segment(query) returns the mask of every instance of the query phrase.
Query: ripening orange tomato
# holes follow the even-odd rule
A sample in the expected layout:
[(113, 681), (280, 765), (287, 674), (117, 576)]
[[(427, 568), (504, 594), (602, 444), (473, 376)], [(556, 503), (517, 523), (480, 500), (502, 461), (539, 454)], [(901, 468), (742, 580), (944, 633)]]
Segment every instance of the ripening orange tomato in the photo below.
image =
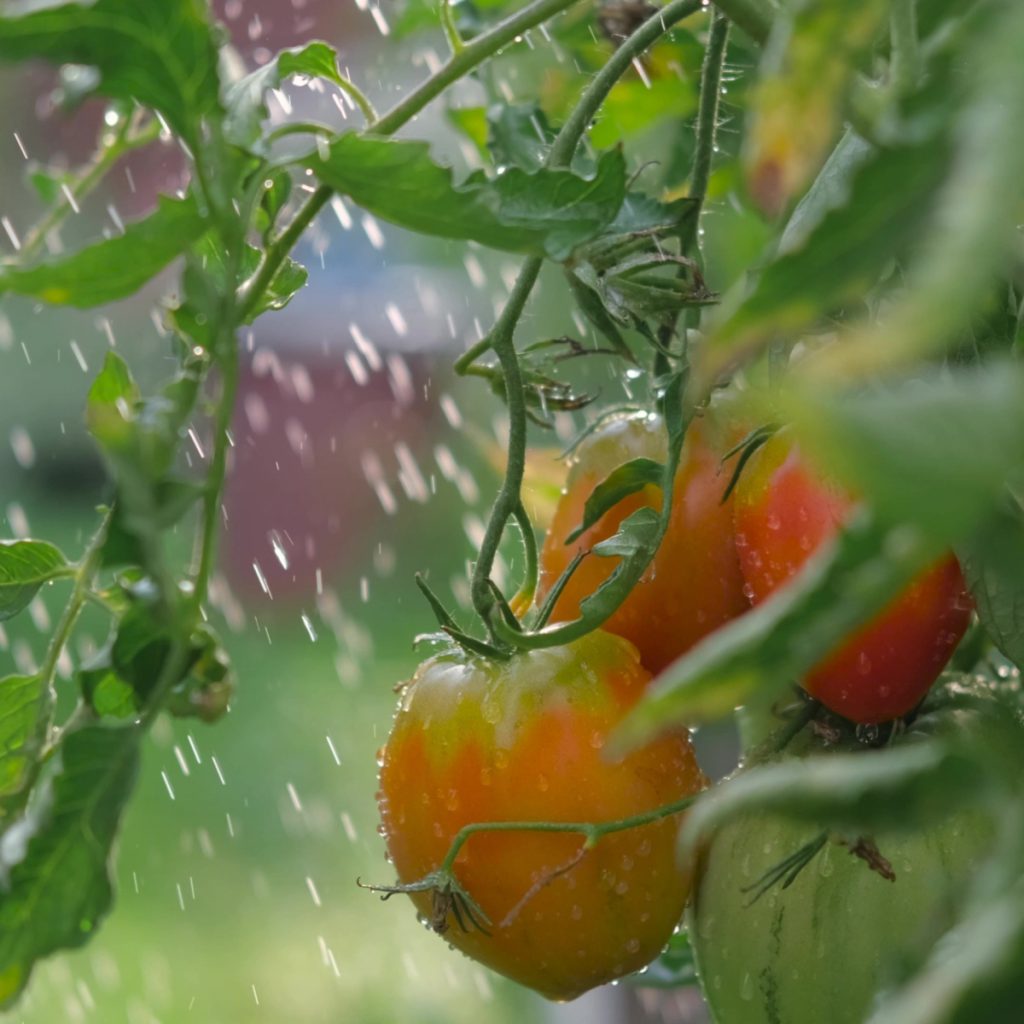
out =
[[(832, 711), (860, 724), (881, 723), (907, 714), (920, 702), (945, 666), (968, 626), (972, 604), (957, 560), (951, 553), (912, 581), (908, 588), (804, 679), (804, 688)], [(855, 502), (852, 497), (814, 471), (789, 430), (777, 433), (750, 459), (737, 484), (734, 503), (737, 547), (750, 598), (755, 605), (786, 584), (820, 545), (835, 534)]]
[[(728, 477), (721, 472), (721, 452), (716, 442), (717, 424), (698, 418), (688, 430), (675, 484), (671, 522), (659, 549), (640, 582), (602, 627), (628, 639), (638, 648), (644, 666), (655, 675), (708, 634), (749, 608), (734, 542), (731, 502), (721, 503)], [(623, 519), (641, 507), (661, 508), (661, 490), (653, 484), (623, 499), (571, 545), (564, 540), (582, 522), (584, 505), (594, 488), (621, 464), (640, 457), (664, 462), (667, 440), (660, 416), (633, 414), (609, 420), (580, 444), (542, 549), (539, 593), (542, 600), (578, 551), (587, 550), (615, 533)], [(556, 603), (551, 621), (570, 621), (579, 615), (580, 602), (612, 574), (619, 560), (590, 554), (581, 563)]]
[[(404, 689), (392, 732), (382, 752), (379, 802), (387, 848), (401, 883), (413, 883), (438, 870), (461, 828), (479, 822), (610, 822), (655, 810), (696, 793), (705, 785), (686, 730), (672, 730), (614, 763), (602, 754), (606, 738), (640, 697), (650, 679), (631, 644), (600, 630), (566, 646), (518, 654), (507, 661), (489, 661), (455, 649), (425, 661)], [(678, 813), (606, 836), (587, 848), (583, 834), (536, 831), (479, 832), (470, 837), (454, 862), (454, 875), (488, 919), (486, 930), (442, 919), (446, 940), (474, 959), (552, 999), (565, 1000), (643, 967), (660, 952), (678, 923), (690, 891), (691, 873), (676, 857)], [(431, 892), (415, 892), (409, 895), (422, 914), (433, 919), (437, 912)]]

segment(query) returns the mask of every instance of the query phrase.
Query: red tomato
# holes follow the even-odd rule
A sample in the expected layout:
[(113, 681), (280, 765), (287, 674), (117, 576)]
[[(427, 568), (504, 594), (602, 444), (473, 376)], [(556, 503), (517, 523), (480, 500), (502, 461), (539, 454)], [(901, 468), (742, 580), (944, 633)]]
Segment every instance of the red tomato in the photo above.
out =
[[(489, 662), (454, 650), (427, 660), (404, 690), (394, 726), (382, 755), (379, 802), (389, 852), (401, 882), (414, 883), (439, 868), (459, 830), (470, 823), (504, 821), (607, 822), (650, 811), (697, 792), (704, 784), (686, 731), (670, 732), (613, 764), (601, 754), (606, 737), (641, 695), (649, 679), (632, 646), (620, 638), (598, 631), (568, 646), (518, 655), (506, 662)], [(454, 875), (490, 920), (486, 931), (449, 924), (445, 938), (469, 956), (550, 998), (564, 1000), (641, 968), (659, 953), (676, 927), (690, 892), (690, 873), (676, 861), (678, 815), (603, 837), (587, 850), (581, 833), (480, 832), (468, 840), (454, 863)], [(431, 892), (410, 894), (422, 915), (434, 914)]]
[[(972, 607), (958, 563), (951, 554), (917, 577), (908, 588), (809, 675), (804, 684), (807, 691), (831, 710), (857, 723), (879, 723), (905, 715), (917, 705), (937, 678), (967, 628)], [(736, 542), (750, 600), (759, 603), (792, 577), (818, 546), (835, 533), (854, 503), (852, 498), (812, 470), (788, 430), (773, 436), (750, 460), (737, 484), (734, 506)]]
[[(635, 643), (645, 667), (655, 675), (712, 631), (748, 608), (734, 542), (731, 506), (720, 503), (726, 479), (720, 472), (720, 454), (713, 442), (714, 427), (699, 419), (689, 429), (676, 479), (671, 522), (661, 545), (645, 575), (603, 627)], [(578, 551), (587, 550), (614, 534), (625, 517), (643, 506), (661, 508), (661, 491), (653, 485), (622, 500), (570, 546), (564, 540), (582, 521), (584, 504), (596, 485), (621, 464), (641, 456), (661, 462), (666, 458), (666, 433), (659, 417), (642, 414), (611, 419), (580, 445), (542, 550), (539, 594), (543, 598)], [(591, 555), (582, 561), (556, 604), (551, 621), (569, 621), (579, 616), (580, 602), (611, 575), (619, 560)]]

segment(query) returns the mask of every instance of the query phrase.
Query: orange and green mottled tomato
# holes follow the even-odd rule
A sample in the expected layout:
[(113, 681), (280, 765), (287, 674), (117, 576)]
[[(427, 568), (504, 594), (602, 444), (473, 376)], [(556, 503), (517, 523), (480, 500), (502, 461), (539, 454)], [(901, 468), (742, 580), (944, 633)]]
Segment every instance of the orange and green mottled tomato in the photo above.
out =
[[(971, 604), (957, 560), (950, 554), (916, 578), (907, 589), (808, 676), (803, 683), (808, 692), (836, 713), (859, 723), (879, 723), (905, 715), (918, 704), (941, 672), (968, 626)], [(736, 487), (734, 507), (737, 549), (751, 600), (757, 605), (792, 577), (820, 545), (836, 533), (853, 504), (853, 499), (811, 469), (789, 431), (781, 431), (750, 459)]]
[[(459, 830), (470, 823), (502, 821), (605, 822), (653, 810), (697, 792), (705, 784), (686, 731), (671, 732), (615, 763), (602, 756), (606, 737), (640, 696), (649, 680), (632, 645), (618, 637), (597, 631), (570, 645), (518, 655), (506, 662), (490, 662), (455, 651), (425, 661), (406, 688), (382, 758), (379, 801), (388, 850), (401, 882), (413, 883), (439, 868)], [(489, 919), (488, 933), (452, 924), (444, 937), (469, 956), (553, 999), (565, 1000), (640, 968), (657, 955), (678, 923), (690, 890), (690, 872), (676, 861), (679, 815), (606, 836), (585, 851), (581, 834), (540, 832), (481, 832), (470, 837), (454, 863), (454, 874)], [(431, 893), (414, 893), (412, 899), (423, 915), (431, 915)]]
[[(676, 480), (671, 521), (661, 545), (645, 575), (603, 627), (634, 642), (645, 666), (655, 675), (709, 633), (747, 609), (742, 576), (734, 544), (731, 505), (720, 502), (726, 481), (720, 471), (720, 452), (714, 442), (714, 426), (699, 419), (689, 428)], [(662, 462), (666, 456), (665, 431), (659, 416), (631, 415), (609, 420), (581, 443), (542, 550), (540, 592), (542, 599), (578, 551), (587, 550), (615, 533), (622, 521), (640, 507), (661, 508), (661, 491), (653, 484), (622, 500), (570, 546), (564, 540), (582, 522), (584, 505), (595, 487), (620, 465), (640, 456)], [(611, 575), (619, 559), (594, 556), (585, 557), (557, 601), (551, 620), (568, 621), (579, 616), (580, 603)]]

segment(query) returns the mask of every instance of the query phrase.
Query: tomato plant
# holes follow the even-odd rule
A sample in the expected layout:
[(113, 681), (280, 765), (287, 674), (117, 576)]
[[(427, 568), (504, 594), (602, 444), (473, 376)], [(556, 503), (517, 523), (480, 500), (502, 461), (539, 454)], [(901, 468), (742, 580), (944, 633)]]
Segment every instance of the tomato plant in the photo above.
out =
[[(715, 425), (700, 420), (690, 427), (675, 481), (671, 517), (659, 548), (639, 582), (605, 623), (606, 628), (634, 642), (645, 666), (655, 675), (704, 636), (746, 609), (741, 572), (734, 545), (731, 504), (722, 502), (721, 445), (714, 444)], [(587, 498), (613, 473), (634, 460), (663, 461), (666, 453), (665, 428), (660, 418), (641, 413), (610, 419), (583, 440), (575, 452), (569, 475), (542, 548), (539, 596), (543, 599), (579, 552), (587, 552), (617, 531), (624, 519), (641, 507), (661, 508), (661, 493), (657, 485), (648, 485), (617, 503), (571, 542), (566, 541), (584, 521)], [(584, 557), (553, 605), (552, 622), (577, 618), (581, 601), (598, 589), (614, 570), (613, 559), (590, 556)]]
[[(259, 55), (258, 67), (240, 67), (204, 0), (73, 0), (6, 4), (0, 17), (0, 61), (44, 61), (59, 69), (68, 106), (88, 97), (106, 103), (95, 153), (84, 166), (29, 170), (44, 210), (22, 233), (6, 214), (0, 292), (28, 303), (91, 309), (125, 300), (173, 266), (181, 277), (155, 315), (169, 377), (146, 392), (131, 371), (128, 345), (107, 353), (85, 397), (85, 425), (109, 473), (108, 500), (76, 557), (22, 533), (0, 545), (0, 620), (31, 610), (50, 638), (38, 663), (16, 645), (0, 682), (0, 1004), (14, 1003), (40, 959), (88, 940), (112, 905), (111, 862), (148, 734), (165, 715), (218, 718), (235, 691), (211, 596), (240, 372), (253, 321), (299, 296), (308, 272), (291, 256), (323, 211), (377, 239), (376, 223), (522, 258), (517, 271), (474, 254), (462, 266), (497, 314), (477, 322), (444, 387), (477, 377), (498, 400), (505, 466), (484, 523), (466, 513), (474, 550), (450, 600), (416, 578), (447, 647), (408, 684), (382, 766), (382, 811), (399, 886), (464, 951), (547, 994), (563, 999), (643, 965), (675, 927), (688, 887), (672, 848), (739, 807), (710, 848), (697, 909), (696, 943), (711, 1004), (740, 1024), (754, 1004), (800, 1016), (791, 971), (808, 974), (809, 1015), (873, 1012), (875, 1024), (1015, 1019), (1024, 995), (1024, 812), (1019, 791), (1021, 722), (948, 714), (950, 728), (894, 739), (957, 645), (970, 616), (963, 577), (978, 613), (971, 644), (958, 648), (953, 690), (979, 677), (1010, 684), (1024, 661), (1024, 283), (1018, 231), (1023, 175), (1024, 5), (1004, 0), (919, 4), (912, 0), (730, 0), (590, 5), (574, 0), (450, 4), (408, 0), (393, 26), (378, 5), (366, 5), (381, 32), (436, 31), (414, 57), (428, 69), (401, 97), (363, 92), (326, 41)], [(786, 707), (797, 679), (821, 702), (798, 698), (785, 727), (794, 735), (850, 739), (826, 707), (859, 724), (865, 746), (801, 759), (748, 756), (744, 773), (702, 795), (687, 728)], [(768, 893), (749, 918), (720, 879), (776, 872), (769, 859), (799, 837), (791, 818), (871, 855), (874, 839), (911, 865), (897, 896), (836, 852), (792, 878), (792, 896), (811, 888), (837, 913), (780, 916), (783, 894)], [(150, 196), (149, 213), (113, 224), (80, 247), (63, 246), (59, 229), (127, 155), (167, 143), (185, 168), (174, 196)], [(545, 431), (588, 431), (544, 552), (522, 494), (529, 443)], [(714, 413), (724, 386), (750, 422), (769, 409), (781, 431), (744, 465), (730, 515)], [(396, 137), (442, 95), (464, 166), (452, 169), (423, 140)], [(335, 101), (337, 121), (296, 120), (266, 93), (310, 85)], [(897, 950), (928, 931), (898, 979), (862, 952), (890, 932)], [(435, 478), (400, 451), (401, 481), (427, 514)], [(973, 873), (974, 855), (983, 817), (996, 831), (984, 869)], [(431, 379), (424, 393), (458, 424), (461, 407)], [(650, 976), (688, 978), (678, 935), (670, 959)], [(438, 446), (438, 469), (473, 493), (449, 448)], [(101, 643), (81, 633), (85, 607), (106, 619)], [(967, 893), (933, 916), (924, 898), (948, 889)], [(38, 594), (67, 588), (60, 614), (43, 614)], [(359, 359), (384, 361), (353, 322)], [(395, 395), (408, 390), (400, 360), (388, 363)], [(389, 301), (386, 317), (405, 336), (407, 317)], [(762, 983), (764, 936), (778, 944)], [(607, 420), (624, 399), (639, 414)], [(739, 616), (744, 581), (755, 606)], [(372, 466), (373, 488), (395, 498)], [(849, 907), (857, 928), (837, 929)]]
[[(968, 625), (972, 605), (956, 558), (948, 554), (913, 580), (907, 588), (805, 677), (804, 684), (809, 693), (835, 712), (859, 723), (879, 723), (904, 715), (920, 701), (945, 666)], [(835, 536), (852, 509), (854, 499), (815, 471), (790, 433), (784, 430), (767, 441), (750, 459), (737, 484), (735, 498), (736, 543), (748, 592), (756, 604), (787, 583), (822, 543)]]
[[(456, 651), (437, 655), (423, 664), (403, 690), (398, 715), (382, 755), (379, 800), (388, 849), (401, 882), (414, 883), (440, 870), (459, 832), (467, 826), (518, 822), (607, 823), (651, 812), (696, 793), (704, 783), (686, 730), (671, 732), (614, 763), (602, 756), (606, 737), (641, 694), (649, 678), (628, 641), (596, 631), (570, 646), (527, 653), (498, 664)], [(664, 817), (614, 834), (550, 831), (482, 831), (469, 837), (448, 868), (458, 887), (454, 897), (443, 879), (410, 894), (423, 915), (459, 950), (554, 999), (567, 999), (642, 967), (663, 948), (676, 926), (689, 895), (690, 877), (676, 857), (677, 819)]]

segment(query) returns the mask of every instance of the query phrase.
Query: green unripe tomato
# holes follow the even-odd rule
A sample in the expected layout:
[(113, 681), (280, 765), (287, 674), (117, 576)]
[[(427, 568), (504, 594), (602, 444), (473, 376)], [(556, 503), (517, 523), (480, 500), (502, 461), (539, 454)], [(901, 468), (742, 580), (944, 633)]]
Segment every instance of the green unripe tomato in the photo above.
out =
[[(774, 812), (750, 813), (725, 823), (702, 849), (688, 925), (703, 990), (717, 1024), (859, 1024), (868, 1018), (877, 994), (903, 978), (904, 969), (918, 962), (955, 921), (958, 905), (974, 875), (993, 848), (996, 824), (984, 808), (957, 808), (925, 830), (876, 833), (871, 836), (896, 875), (889, 881), (843, 845), (830, 840), (785, 890), (776, 885), (754, 902), (750, 889), (783, 860), (822, 834), (823, 827)], [(936, 693), (937, 710), (923, 715), (898, 743), (912, 742), (940, 731), (974, 727), (976, 715), (947, 693)], [(813, 771), (813, 760), (829, 757), (804, 734), (792, 745), (807, 761), (807, 771)]]

